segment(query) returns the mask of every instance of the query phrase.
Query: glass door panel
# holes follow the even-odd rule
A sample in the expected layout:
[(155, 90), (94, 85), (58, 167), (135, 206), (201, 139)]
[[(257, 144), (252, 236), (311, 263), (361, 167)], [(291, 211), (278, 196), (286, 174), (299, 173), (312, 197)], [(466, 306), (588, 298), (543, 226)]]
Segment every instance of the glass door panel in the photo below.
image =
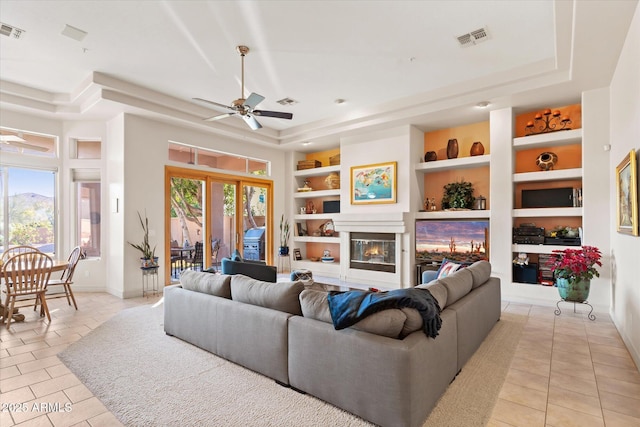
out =
[(265, 186), (242, 184), (242, 225), (243, 227), (241, 252), (244, 259), (259, 261), (268, 261), (267, 250), (270, 246), (268, 228), (269, 221), (268, 214), (268, 188)]
[(201, 270), (205, 268), (205, 250), (204, 244), (208, 242), (204, 219), (205, 215), (204, 202), (204, 180), (178, 177), (173, 176), (170, 180), (170, 232), (167, 236), (170, 249), (171, 276), (173, 280), (177, 280), (184, 269), (189, 268), (196, 270)]
[(211, 266), (218, 268), (223, 257), (230, 257), (237, 247), (236, 243), (237, 229), (236, 201), (237, 185), (235, 182), (226, 182), (214, 180), (210, 184), (211, 192), (211, 200), (210, 207), (211, 219), (209, 239), (211, 244)]

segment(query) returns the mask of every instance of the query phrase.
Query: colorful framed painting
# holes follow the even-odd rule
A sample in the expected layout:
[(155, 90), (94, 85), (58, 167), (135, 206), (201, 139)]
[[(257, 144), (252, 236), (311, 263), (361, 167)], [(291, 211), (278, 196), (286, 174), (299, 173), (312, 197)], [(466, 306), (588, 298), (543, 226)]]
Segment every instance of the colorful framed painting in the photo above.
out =
[(389, 162), (385, 163), (375, 164), (360, 166), (351, 166), (351, 204), (371, 204), (396, 203), (397, 179), (397, 162)]
[(617, 207), (617, 232), (638, 236), (638, 191), (637, 176), (636, 155), (635, 150), (631, 150), (630, 152), (616, 168), (616, 190), (617, 195), (616, 199)]

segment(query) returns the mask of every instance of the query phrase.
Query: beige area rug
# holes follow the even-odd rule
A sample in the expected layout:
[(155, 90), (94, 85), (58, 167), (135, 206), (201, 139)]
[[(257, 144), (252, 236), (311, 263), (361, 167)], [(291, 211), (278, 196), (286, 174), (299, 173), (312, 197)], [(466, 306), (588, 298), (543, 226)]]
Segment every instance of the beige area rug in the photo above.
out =
[[(163, 307), (142, 306), (123, 311), (66, 349), (59, 357), (125, 426), (311, 426), (372, 426), (368, 422), (311, 396), (298, 393), (291, 389), (282, 387), (270, 379), (227, 361), (180, 340), (163, 334)], [(424, 426), (481, 426), (486, 424), (505, 378), (526, 318), (504, 312), (502, 319), (445, 393)]]

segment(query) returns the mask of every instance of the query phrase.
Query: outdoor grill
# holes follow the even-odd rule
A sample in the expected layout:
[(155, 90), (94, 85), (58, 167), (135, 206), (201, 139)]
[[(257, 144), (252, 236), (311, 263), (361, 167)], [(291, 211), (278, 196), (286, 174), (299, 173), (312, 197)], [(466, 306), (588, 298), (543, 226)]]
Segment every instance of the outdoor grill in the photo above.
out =
[(265, 227), (259, 227), (257, 228), (252, 228), (247, 230), (244, 235), (243, 254), (243, 258), (247, 260), (265, 260)]

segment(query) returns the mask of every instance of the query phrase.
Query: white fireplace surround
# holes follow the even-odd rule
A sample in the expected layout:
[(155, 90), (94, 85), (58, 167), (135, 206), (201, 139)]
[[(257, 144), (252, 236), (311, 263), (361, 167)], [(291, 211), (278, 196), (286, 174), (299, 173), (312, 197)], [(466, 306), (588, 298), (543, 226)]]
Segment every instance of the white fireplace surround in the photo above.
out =
[(350, 282), (364, 284), (385, 289), (394, 289), (410, 286), (410, 273), (412, 266), (410, 256), (411, 250), (402, 250), (410, 241), (413, 224), (412, 218), (408, 218), (406, 213), (398, 212), (399, 213), (359, 214), (337, 214), (333, 221), (336, 232), (340, 232), (341, 246), (341, 259), (350, 260), (350, 234), (354, 232), (377, 233), (395, 233), (395, 246), (396, 272), (392, 273), (349, 268), (349, 262), (341, 262), (340, 279)]

